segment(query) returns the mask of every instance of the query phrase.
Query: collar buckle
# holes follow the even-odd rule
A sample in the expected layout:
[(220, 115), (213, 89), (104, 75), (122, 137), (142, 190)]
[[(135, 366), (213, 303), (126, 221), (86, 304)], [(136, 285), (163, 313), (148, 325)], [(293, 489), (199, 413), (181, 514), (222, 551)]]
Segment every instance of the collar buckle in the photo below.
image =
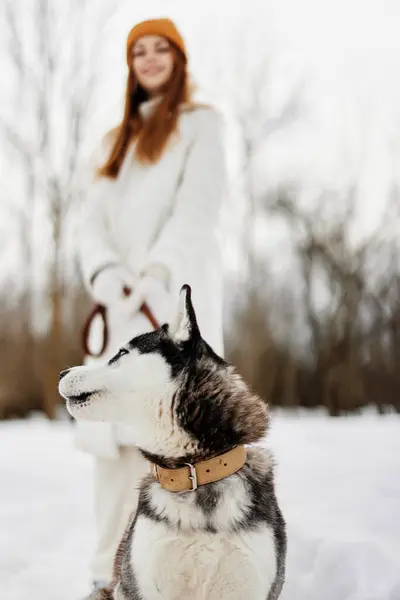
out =
[(190, 473), (189, 478), (192, 482), (192, 486), (190, 490), (188, 490), (192, 492), (197, 490), (198, 486), (197, 474), (195, 465), (194, 465), (190, 463), (185, 463), (185, 465), (189, 467)]

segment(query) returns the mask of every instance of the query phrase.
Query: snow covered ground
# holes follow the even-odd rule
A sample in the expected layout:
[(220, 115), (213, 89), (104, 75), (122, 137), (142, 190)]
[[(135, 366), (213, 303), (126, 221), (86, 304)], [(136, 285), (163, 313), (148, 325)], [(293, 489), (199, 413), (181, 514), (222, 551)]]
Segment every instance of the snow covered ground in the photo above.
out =
[[(361, 416), (331, 420), (318, 413), (287, 414), (280, 412), (275, 414), (269, 440), (279, 462), (277, 473), (278, 494), (288, 523), (289, 547), (287, 583), (281, 600), (400, 600), (400, 418), (394, 415), (378, 417), (368, 412)], [(91, 460), (72, 449), (72, 426), (65, 422), (53, 424), (39, 419), (24, 422), (4, 423), (0, 427), (0, 598), (6, 600), (78, 600), (87, 588), (87, 566), (93, 535), (90, 506)]]

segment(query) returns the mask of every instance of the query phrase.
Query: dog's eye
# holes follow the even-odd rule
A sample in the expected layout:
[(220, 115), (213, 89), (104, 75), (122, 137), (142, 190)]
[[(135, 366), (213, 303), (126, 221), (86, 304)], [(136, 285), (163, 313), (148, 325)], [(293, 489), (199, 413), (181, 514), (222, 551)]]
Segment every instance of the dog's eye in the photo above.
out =
[(123, 356), (130, 353), (125, 348), (121, 348), (117, 354), (110, 360), (108, 364), (111, 365), (116, 362)]

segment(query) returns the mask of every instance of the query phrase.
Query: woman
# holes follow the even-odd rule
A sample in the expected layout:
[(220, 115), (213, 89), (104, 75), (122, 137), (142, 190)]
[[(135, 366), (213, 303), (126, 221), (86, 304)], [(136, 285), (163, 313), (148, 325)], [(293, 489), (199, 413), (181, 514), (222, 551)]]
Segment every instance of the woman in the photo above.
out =
[[(82, 214), (80, 241), (80, 260), (85, 282), (94, 300), (107, 308), (109, 335), (106, 351), (99, 359), (87, 358), (87, 364), (107, 360), (131, 337), (151, 329), (152, 325), (141, 309), (143, 302), (147, 304), (158, 323), (168, 321), (171, 303), (175, 304), (181, 284), (187, 283), (191, 285), (200, 327), (204, 336), (218, 353), (222, 354), (222, 276), (217, 236), (217, 230), (224, 185), (224, 159), (222, 147), (220, 118), (214, 109), (194, 104), (191, 100), (187, 70), (187, 58), (184, 43), (174, 24), (167, 18), (140, 23), (130, 31), (127, 42), (128, 79), (123, 120), (119, 127), (108, 134), (103, 145), (103, 157)], [(92, 564), (92, 573), (97, 589), (110, 579), (115, 551), (127, 520), (137, 501), (136, 490), (128, 489), (125, 480), (126, 473), (135, 470), (139, 479), (148, 467), (132, 443), (129, 430), (124, 427), (81, 422), (77, 427), (77, 446), (95, 455), (95, 477), (94, 494), (98, 533), (98, 540)]]

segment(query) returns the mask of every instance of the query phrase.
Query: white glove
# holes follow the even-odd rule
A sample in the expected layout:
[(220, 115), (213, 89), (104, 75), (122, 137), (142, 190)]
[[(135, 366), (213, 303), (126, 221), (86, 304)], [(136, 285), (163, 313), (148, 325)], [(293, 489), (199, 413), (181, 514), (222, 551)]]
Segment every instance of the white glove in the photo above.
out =
[(157, 320), (162, 324), (165, 320), (165, 316), (168, 314), (170, 298), (165, 282), (162, 281), (149, 275), (145, 275), (135, 286), (131, 295), (123, 298), (118, 303), (118, 310), (124, 315), (129, 318), (139, 311), (144, 302), (147, 304)]
[(108, 307), (109, 306), (114, 305), (124, 298), (124, 286), (133, 289), (135, 284), (134, 278), (128, 270), (121, 266), (116, 265), (104, 268), (95, 278), (92, 287), (92, 296), (94, 300)]

